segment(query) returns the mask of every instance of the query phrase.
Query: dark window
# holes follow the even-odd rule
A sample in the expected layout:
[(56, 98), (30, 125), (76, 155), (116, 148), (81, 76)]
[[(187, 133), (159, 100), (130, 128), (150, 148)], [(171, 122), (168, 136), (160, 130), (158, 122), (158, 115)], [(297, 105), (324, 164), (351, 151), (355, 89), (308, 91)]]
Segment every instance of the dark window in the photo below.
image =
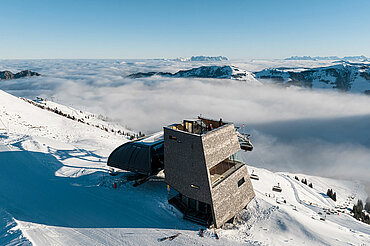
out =
[(198, 211), (203, 213), (207, 213), (207, 204), (199, 201), (198, 204)]
[(176, 140), (178, 139), (174, 136), (170, 135), (169, 138), (171, 140)]
[(244, 177), (242, 178), (238, 181), (238, 187), (240, 187), (245, 181)]
[(196, 208), (196, 200), (188, 198), (190, 199), (188, 199), (189, 203), (188, 204), (189, 208), (195, 210)]

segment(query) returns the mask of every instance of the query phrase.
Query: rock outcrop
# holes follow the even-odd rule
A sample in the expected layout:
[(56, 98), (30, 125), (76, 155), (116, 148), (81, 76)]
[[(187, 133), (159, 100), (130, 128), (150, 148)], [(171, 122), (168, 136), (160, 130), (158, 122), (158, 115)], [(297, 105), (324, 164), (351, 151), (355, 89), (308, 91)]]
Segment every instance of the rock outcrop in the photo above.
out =
[(40, 74), (39, 73), (28, 70), (26, 70), (13, 74), (12, 72), (8, 71), (0, 71), (0, 80), (6, 80), (22, 78), (27, 77), (36, 76), (40, 76)]

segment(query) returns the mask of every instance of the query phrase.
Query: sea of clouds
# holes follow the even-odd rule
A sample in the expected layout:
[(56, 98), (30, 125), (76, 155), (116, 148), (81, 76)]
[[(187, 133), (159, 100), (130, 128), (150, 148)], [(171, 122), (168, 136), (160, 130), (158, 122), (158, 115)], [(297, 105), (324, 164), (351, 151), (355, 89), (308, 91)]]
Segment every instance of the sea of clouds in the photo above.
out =
[[(215, 79), (188, 79), (155, 77), (139, 79), (128, 79), (127, 75), (138, 72), (158, 71), (171, 72), (203, 65), (202, 63), (179, 62), (162, 60), (0, 60), (0, 71), (7, 70), (14, 72), (27, 69), (41, 73), (42, 77), (4, 81), (0, 81), (0, 88), (14, 95), (31, 98), (39, 96), (48, 98), (75, 108), (105, 115), (135, 130), (150, 133), (161, 130), (163, 126), (199, 115), (233, 122), (239, 126), (246, 123), (246, 128), (240, 130), (252, 134), (252, 139), (255, 149), (245, 155), (246, 161), (252, 165), (278, 171), (288, 171), (366, 181), (370, 181), (370, 97), (365, 95), (340, 93), (332, 90), (312, 90), (294, 87), (285, 88), (272, 85), (254, 86), (242, 81)], [(280, 65), (278, 61), (238, 61), (238, 66), (251, 70)], [(311, 60), (309, 65), (314, 66)]]

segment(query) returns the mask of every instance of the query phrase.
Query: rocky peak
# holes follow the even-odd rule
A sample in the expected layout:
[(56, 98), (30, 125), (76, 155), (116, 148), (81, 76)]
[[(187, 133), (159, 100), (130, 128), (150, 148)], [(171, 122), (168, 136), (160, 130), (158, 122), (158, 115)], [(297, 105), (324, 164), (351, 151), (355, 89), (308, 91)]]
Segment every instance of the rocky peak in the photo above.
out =
[(13, 74), (12, 72), (8, 71), (0, 71), (0, 80), (5, 80), (16, 79), (26, 77), (36, 76), (40, 76), (40, 74), (39, 73), (28, 70), (26, 70)]

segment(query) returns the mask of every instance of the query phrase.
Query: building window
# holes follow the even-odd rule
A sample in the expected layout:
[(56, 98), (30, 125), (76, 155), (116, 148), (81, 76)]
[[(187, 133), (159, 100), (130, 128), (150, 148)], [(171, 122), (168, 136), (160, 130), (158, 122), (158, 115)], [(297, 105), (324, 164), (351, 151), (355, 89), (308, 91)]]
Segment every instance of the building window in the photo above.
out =
[(176, 140), (178, 139), (174, 136), (170, 135), (169, 138), (171, 140)]
[(238, 181), (238, 187), (240, 187), (245, 181), (244, 177), (242, 178)]

